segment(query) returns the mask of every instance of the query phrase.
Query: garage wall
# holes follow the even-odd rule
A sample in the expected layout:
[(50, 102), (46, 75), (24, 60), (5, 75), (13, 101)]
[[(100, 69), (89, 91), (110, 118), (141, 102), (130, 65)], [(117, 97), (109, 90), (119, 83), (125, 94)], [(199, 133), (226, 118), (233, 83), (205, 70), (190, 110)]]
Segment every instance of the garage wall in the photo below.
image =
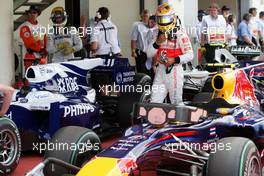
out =
[(155, 15), (156, 10), (158, 6), (158, 0), (145, 0), (145, 9), (151, 10), (150, 11), (152, 15)]
[(256, 7), (258, 10), (258, 12), (263, 11), (264, 11), (264, 0), (250, 0), (250, 3), (251, 7)]
[(1, 69), (0, 76), (0, 83), (3, 84), (10, 85), (14, 77), (14, 68), (13, 53), (13, 49), (12, 45), (13, 41), (13, 13), (12, 15), (13, 9), (13, 1), (1, 1), (0, 4), (0, 19), (2, 27), (0, 29), (1, 38), (0, 43), (0, 58), (1, 64), (0, 71)]
[(130, 54), (131, 56), (130, 47), (130, 37), (132, 26), (134, 22), (139, 20), (139, 0), (113, 0), (109, 1), (103, 0), (94, 0), (89, 2), (89, 16), (91, 17), (95, 16), (96, 12), (98, 8), (104, 6), (109, 8), (112, 22), (117, 26), (118, 30), (118, 35), (121, 46), (122, 52), (125, 57), (130, 58), (130, 62), (134, 65), (135, 64), (134, 60), (131, 59)]

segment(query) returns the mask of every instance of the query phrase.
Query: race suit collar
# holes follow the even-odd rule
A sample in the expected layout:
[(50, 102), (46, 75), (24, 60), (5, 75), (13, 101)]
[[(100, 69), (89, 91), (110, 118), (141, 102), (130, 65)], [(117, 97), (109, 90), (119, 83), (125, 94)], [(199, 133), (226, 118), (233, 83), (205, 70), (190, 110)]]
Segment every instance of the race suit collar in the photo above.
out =
[(28, 19), (28, 22), (34, 25), (37, 25), (38, 23), (37, 19), (36, 21), (31, 20), (33, 19)]

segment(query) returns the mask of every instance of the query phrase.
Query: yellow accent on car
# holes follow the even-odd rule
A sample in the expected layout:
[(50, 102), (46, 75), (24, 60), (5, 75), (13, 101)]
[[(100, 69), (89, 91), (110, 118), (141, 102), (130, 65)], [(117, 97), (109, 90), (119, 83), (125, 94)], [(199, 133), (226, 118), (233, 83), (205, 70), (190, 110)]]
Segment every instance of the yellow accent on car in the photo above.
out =
[(93, 176), (125, 176), (128, 174), (124, 175), (124, 174), (122, 175), (117, 163), (118, 161), (119, 160), (115, 158), (99, 157), (89, 162), (80, 170), (76, 176), (88, 176), (86, 175)]
[(233, 95), (235, 89), (236, 81), (235, 73), (234, 71), (230, 71), (228, 72), (227, 72), (215, 75), (212, 79), (212, 86), (215, 92), (214, 93), (216, 98), (222, 98), (231, 104), (240, 104), (241, 102), (241, 101), (234, 98)]

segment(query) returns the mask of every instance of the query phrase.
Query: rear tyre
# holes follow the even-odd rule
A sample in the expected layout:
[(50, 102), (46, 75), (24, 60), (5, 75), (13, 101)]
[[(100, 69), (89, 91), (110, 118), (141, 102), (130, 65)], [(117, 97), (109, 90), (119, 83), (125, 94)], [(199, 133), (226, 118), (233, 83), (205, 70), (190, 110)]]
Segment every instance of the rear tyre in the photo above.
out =
[(21, 141), (20, 137), (19, 132), (14, 122), (12, 121), (8, 118), (0, 118), (0, 175), (9, 175), (17, 166), (18, 165), (21, 153)]
[[(117, 112), (118, 122), (121, 129), (124, 130), (130, 126), (131, 126), (133, 121), (131, 117), (131, 114), (133, 110), (133, 104), (137, 102), (147, 101), (146, 100), (150, 95), (148, 96), (146, 91), (148, 91), (151, 87), (151, 79), (148, 75), (141, 73), (137, 73), (134, 78), (134, 83), (135, 91), (133, 92), (123, 92), (120, 97), (119, 99)], [(138, 92), (135, 90), (139, 90), (143, 92)]]
[[(69, 126), (60, 129), (56, 132), (51, 140), (48, 144), (55, 146), (62, 146), (65, 148), (54, 148), (54, 150), (46, 150), (44, 158), (53, 157), (64, 161), (70, 164), (80, 167), (87, 161), (99, 152), (101, 148), (100, 138), (91, 130), (86, 128), (74, 126)], [(44, 174), (48, 176), (60, 176), (64, 174), (75, 174), (64, 168), (60, 166), (52, 164), (48, 164), (44, 170)]]
[[(215, 153), (211, 153), (208, 160), (206, 174), (208, 176), (254, 176), (262, 176), (261, 169), (261, 162), (259, 153), (254, 143), (250, 140), (246, 138), (236, 137), (229, 137), (219, 140), (217, 143), (218, 148)], [(220, 150), (219, 145), (226, 147)]]

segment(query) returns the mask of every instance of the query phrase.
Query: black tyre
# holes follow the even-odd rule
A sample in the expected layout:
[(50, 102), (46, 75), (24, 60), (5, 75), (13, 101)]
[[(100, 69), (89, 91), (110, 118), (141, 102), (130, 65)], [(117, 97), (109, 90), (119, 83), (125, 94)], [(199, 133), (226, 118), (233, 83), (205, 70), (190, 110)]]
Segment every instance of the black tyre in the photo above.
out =
[[(218, 149), (215, 153), (211, 153), (208, 161), (206, 175), (209, 176), (261, 176), (261, 162), (259, 153), (254, 143), (250, 140), (246, 138), (236, 137), (230, 137), (222, 139), (217, 142)], [(219, 145), (225, 146), (224, 150), (220, 150)]]
[(17, 166), (18, 165), (21, 153), (21, 141), (20, 137), (19, 132), (14, 122), (8, 118), (0, 118), (0, 175), (7, 175), (14, 170)]
[(123, 130), (131, 126), (133, 121), (131, 117), (131, 114), (133, 110), (133, 104), (137, 102), (141, 102), (146, 101), (143, 99), (147, 99), (149, 96), (145, 95), (148, 94), (143, 90), (147, 90), (146, 91), (150, 88), (151, 84), (151, 79), (148, 75), (141, 73), (137, 73), (135, 76), (134, 81), (134, 85), (136, 89), (139, 84), (142, 88), (142, 89), (139, 88), (138, 90), (142, 90), (142, 92), (136, 92), (138, 91), (132, 92), (126, 92), (122, 93), (119, 99), (117, 113), (118, 121), (119, 125)]
[(152, 81), (150, 76), (147, 75), (143, 73), (136, 73), (135, 77), (134, 78), (134, 85), (140, 85), (144, 86), (146, 85), (150, 85)]
[[(55, 144), (54, 150), (46, 150), (45, 154), (45, 158), (53, 157), (64, 161), (70, 164), (80, 167), (87, 161), (99, 152), (101, 148), (100, 138), (91, 130), (86, 128), (74, 126), (70, 126), (59, 129), (54, 135), (51, 140), (48, 144)], [(45, 167), (44, 171), (44, 175), (49, 176), (60, 176), (64, 174), (75, 174), (64, 168), (53, 164), (50, 164)], [(60, 148), (57, 146), (61, 146)]]

